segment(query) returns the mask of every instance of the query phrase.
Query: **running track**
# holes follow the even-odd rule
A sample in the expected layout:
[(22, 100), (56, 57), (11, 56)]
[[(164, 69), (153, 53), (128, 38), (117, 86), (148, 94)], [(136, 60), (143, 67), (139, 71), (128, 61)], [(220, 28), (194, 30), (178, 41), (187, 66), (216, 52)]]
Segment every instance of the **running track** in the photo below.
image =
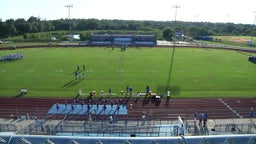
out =
[[(146, 113), (148, 119), (160, 120), (177, 119), (177, 116), (186, 117), (193, 120), (193, 114), (196, 112), (208, 112), (209, 116), (209, 119), (242, 118), (248, 118), (252, 107), (255, 111), (256, 105), (256, 98), (226, 98), (220, 99), (216, 98), (194, 99), (171, 99), (169, 100), (163, 99), (160, 104), (155, 103), (150, 99), (143, 99), (145, 98), (135, 99), (125, 98), (121, 101), (128, 107), (128, 115), (124, 116), (120, 116), (119, 119), (140, 119), (143, 112)], [(18, 117), (27, 115), (28, 113), (30, 117), (36, 117), (40, 119), (52, 117), (52, 115), (49, 116), (47, 113), (53, 104), (60, 103), (64, 103), (66, 99), (69, 103), (73, 102), (73, 99), (35, 98), (27, 98), (23, 97), (15, 98), (6, 98), (0, 97), (0, 117), (5, 118), (10, 117), (11, 114)], [(54, 118), (62, 118), (65, 116), (61, 115)], [(132, 109), (130, 109), (130, 104), (133, 104)], [(87, 99), (85, 99), (85, 103), (89, 103)], [(73, 116), (73, 119), (79, 118)]]

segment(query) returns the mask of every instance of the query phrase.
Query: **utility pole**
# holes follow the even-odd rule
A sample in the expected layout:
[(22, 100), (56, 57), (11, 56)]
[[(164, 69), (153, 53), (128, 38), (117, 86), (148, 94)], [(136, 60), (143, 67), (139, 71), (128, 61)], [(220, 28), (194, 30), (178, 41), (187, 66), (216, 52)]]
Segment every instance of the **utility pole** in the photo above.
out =
[(173, 49), (171, 59), (170, 65), (168, 78), (167, 85), (167, 89), (170, 89), (171, 86), (170, 85), (172, 70), (173, 64), (175, 51), (176, 45), (176, 23), (177, 13), (177, 9), (181, 7), (176, 5), (172, 7), (175, 9), (175, 14), (174, 29), (174, 36)]
[(254, 21), (252, 26), (251, 39), (251, 47), (253, 48), (254, 45), (253, 40), (254, 33), (256, 21), (256, 11), (252, 12), (255, 14), (254, 19)]
[(175, 15), (174, 28), (174, 47), (175, 49), (176, 41), (176, 34), (177, 30), (176, 23), (177, 13), (177, 9), (181, 7), (176, 5), (172, 7), (175, 8)]
[(70, 37), (72, 37), (71, 32), (71, 26), (70, 13), (70, 9), (73, 8), (73, 5), (65, 5), (66, 8), (68, 8), (68, 16), (69, 30), (69, 37), (71, 42), (72, 38)]

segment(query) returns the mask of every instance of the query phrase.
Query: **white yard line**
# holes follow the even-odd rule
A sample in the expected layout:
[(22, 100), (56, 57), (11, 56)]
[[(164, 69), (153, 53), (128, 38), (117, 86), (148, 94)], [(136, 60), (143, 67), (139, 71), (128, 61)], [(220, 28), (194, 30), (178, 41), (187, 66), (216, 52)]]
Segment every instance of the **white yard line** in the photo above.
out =
[(240, 118), (242, 119), (244, 117), (242, 116), (238, 113), (226, 103), (221, 99), (219, 99), (220, 102), (224, 104), (227, 108), (235, 114)]

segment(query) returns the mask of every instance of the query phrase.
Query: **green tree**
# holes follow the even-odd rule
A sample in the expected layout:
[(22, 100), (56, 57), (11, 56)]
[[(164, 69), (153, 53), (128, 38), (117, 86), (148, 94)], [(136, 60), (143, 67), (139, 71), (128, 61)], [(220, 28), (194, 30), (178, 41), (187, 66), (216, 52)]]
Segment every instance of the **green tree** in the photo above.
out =
[(23, 34), (23, 38), (26, 40), (28, 38), (27, 34)]
[(167, 27), (163, 29), (163, 39), (170, 41), (173, 39), (174, 32), (172, 28), (171, 27)]
[(90, 34), (88, 33), (80, 33), (80, 40), (83, 41), (89, 40)]

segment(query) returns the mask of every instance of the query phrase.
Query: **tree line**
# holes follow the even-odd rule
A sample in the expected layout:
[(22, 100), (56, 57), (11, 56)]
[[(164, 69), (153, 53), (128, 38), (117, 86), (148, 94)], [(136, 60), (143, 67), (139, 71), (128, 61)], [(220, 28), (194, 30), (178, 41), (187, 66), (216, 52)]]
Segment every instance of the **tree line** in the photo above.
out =
[(26, 20), (24, 18), (14, 19), (9, 19), (5, 21), (0, 20), (0, 38), (2, 39), (21, 35), (25, 40), (28, 36), (33, 37), (32, 33), (48, 32), (48, 35), (57, 35), (56, 32), (61, 31), (61, 34), (69, 34), (69, 21), (71, 26), (73, 32), (80, 34), (82, 40), (88, 40), (88, 33), (93, 32), (99, 32), (120, 33), (124, 32), (137, 33), (157, 33), (157, 39), (171, 40), (173, 35), (174, 35), (174, 31), (178, 31), (185, 35), (192, 37), (201, 36), (226, 35), (242, 35), (247, 36), (256, 35), (253, 25), (247, 24), (221, 23), (200, 22), (166, 21), (155, 21), (123, 20), (119, 20), (115, 19), (113, 20), (85, 19), (71, 19), (70, 22), (68, 19), (48, 20), (44, 20), (37, 17), (32, 16)]

